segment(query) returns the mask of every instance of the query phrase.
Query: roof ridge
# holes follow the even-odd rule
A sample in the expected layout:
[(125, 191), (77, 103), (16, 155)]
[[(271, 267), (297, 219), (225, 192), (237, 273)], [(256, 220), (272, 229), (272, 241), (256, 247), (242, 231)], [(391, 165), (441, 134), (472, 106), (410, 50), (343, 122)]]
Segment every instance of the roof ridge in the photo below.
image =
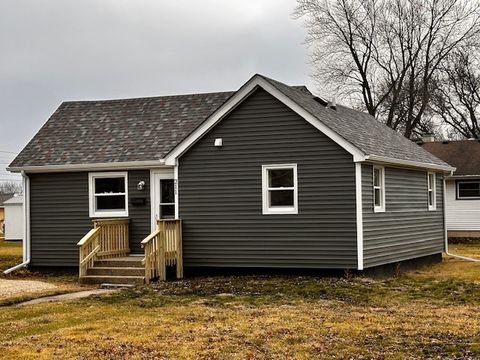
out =
[(194, 96), (203, 96), (219, 94), (232, 94), (237, 91), (216, 91), (218, 92), (190, 93), (184, 94), (164, 95), (152, 96), (136, 97), (126, 98), (106, 99), (84, 100), (67, 100), (62, 102), (62, 104), (83, 103), (100, 103), (114, 102), (127, 101), (156, 99), (165, 98), (191, 97)]

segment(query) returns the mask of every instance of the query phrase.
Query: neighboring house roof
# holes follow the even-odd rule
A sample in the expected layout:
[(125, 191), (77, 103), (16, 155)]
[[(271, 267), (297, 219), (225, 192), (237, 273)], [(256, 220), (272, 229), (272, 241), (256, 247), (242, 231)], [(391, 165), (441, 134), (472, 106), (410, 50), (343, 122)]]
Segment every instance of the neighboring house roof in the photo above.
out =
[(12, 193), (10, 194), (0, 194), (0, 207), (3, 207), (4, 202), (5, 202), (9, 199), (13, 197), (15, 195)]
[(421, 146), (426, 150), (430, 152), (439, 158), (447, 162), (457, 168), (453, 176), (469, 176), (480, 175), (480, 141), (476, 140), (462, 140), (458, 141), (430, 142), (421, 143)]
[(361, 154), (362, 160), (390, 161), (395, 160), (418, 166), (434, 166), (444, 169), (450, 169), (449, 165), (365, 113), (337, 105), (336, 110), (325, 106), (325, 102), (312, 94), (303, 86), (290, 86), (260, 75), (255, 75), (236, 92), (230, 92), (117, 100), (68, 102), (62, 104), (35, 136), (10, 165), (10, 169), (16, 170), (29, 167), (59, 165), (111, 163), (123, 163), (137, 161), (160, 161), (179, 148), (186, 142), (191, 142), (193, 134), (198, 133), (200, 137), (208, 129), (204, 124), (221, 120), (219, 116), (228, 112), (248, 95), (250, 90), (258, 86), (263, 88), (306, 117), (314, 119), (318, 128), (327, 131), (326, 135), (341, 144), (352, 153)]
[(8, 205), (23, 204), (23, 195), (19, 195), (21, 196), (14, 196), (7, 200), (3, 202), (4, 205)]

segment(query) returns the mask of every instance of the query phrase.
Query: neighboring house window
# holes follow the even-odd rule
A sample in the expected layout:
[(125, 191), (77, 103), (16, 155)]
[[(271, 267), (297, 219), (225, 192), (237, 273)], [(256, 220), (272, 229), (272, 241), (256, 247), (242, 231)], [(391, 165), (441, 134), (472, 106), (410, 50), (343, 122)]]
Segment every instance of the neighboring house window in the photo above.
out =
[(160, 179), (160, 205), (159, 213), (160, 219), (171, 219), (175, 218), (175, 204), (174, 179)]
[(384, 167), (380, 166), (373, 166), (373, 194), (374, 212), (385, 212), (385, 171)]
[(436, 174), (434, 173), (428, 173), (428, 210), (436, 210)]
[(108, 172), (104, 173), (89, 173), (89, 197), (90, 217), (107, 217), (128, 216), (128, 207), (127, 172)]
[(262, 165), (262, 180), (263, 214), (298, 214), (298, 197), (297, 174), (297, 164), (286, 164), (284, 165)]
[(457, 181), (457, 199), (480, 199), (480, 180), (475, 180), (473, 181)]

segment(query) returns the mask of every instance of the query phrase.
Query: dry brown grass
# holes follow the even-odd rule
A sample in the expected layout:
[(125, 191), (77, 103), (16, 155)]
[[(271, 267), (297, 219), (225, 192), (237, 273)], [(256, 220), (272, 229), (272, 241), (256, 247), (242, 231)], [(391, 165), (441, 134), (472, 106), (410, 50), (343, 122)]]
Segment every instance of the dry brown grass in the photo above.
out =
[(391, 359), (442, 358), (480, 358), (480, 268), (477, 264), (464, 262), (454, 259), (446, 259), (443, 263), (395, 278), (380, 280), (361, 278), (342, 279), (307, 276), (252, 276), (200, 277), (123, 291), (106, 297), (93, 297), (73, 302), (44, 304), (18, 308), (0, 308), (0, 355), (8, 359), (49, 359), (53, 358), (102, 359), (168, 359), (312, 359), (366, 358)]
[(19, 242), (10, 242), (0, 241), (0, 278), (8, 280), (29, 280), (47, 282), (55, 285), (55, 289), (48, 289), (33, 291), (26, 290), (22, 292), (18, 292), (14, 294), (0, 294), (0, 306), (7, 305), (29, 300), (40, 297), (67, 293), (86, 289), (89, 286), (82, 286), (78, 284), (77, 277), (71, 274), (53, 274), (32, 272), (25, 269), (21, 269), (7, 275), (3, 275), (3, 271), (13, 266), (22, 262), (22, 244)]

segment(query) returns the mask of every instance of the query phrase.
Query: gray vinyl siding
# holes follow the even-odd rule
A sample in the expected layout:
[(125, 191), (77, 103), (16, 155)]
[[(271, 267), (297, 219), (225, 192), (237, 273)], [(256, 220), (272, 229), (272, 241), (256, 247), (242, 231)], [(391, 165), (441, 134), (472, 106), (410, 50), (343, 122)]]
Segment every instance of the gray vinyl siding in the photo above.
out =
[[(31, 260), (31, 266), (78, 266), (78, 252), (77, 243), (92, 227), (92, 220), (89, 216), (89, 209), (88, 172), (72, 172), (66, 173), (30, 174), (30, 190)], [(141, 206), (134, 206), (129, 203), (130, 233), (130, 240), (132, 251), (138, 249), (140, 241), (150, 233), (149, 170), (129, 171), (128, 178), (129, 198), (136, 197), (146, 197), (146, 204)], [(146, 182), (146, 187), (144, 191), (140, 192), (135, 188), (140, 179)]]
[[(184, 266), (316, 268), (357, 268), (356, 239), (355, 184), (355, 171), (352, 156), (295, 113), (261, 89), (255, 92), (210, 131), (179, 159), (179, 214), (183, 220)], [(262, 215), (262, 164), (286, 164), (295, 163), (298, 167), (298, 215)], [(223, 148), (217, 148), (213, 146), (215, 138), (223, 138)]]
[(384, 213), (373, 213), (373, 165), (363, 164), (362, 169), (364, 249), (364, 266), (369, 267), (435, 254), (441, 253), (444, 247), (443, 206), (443, 178), (442, 174), (437, 173), (436, 178), (437, 210), (428, 212), (427, 171), (410, 170), (397, 168), (385, 167), (385, 188), (386, 208)]

